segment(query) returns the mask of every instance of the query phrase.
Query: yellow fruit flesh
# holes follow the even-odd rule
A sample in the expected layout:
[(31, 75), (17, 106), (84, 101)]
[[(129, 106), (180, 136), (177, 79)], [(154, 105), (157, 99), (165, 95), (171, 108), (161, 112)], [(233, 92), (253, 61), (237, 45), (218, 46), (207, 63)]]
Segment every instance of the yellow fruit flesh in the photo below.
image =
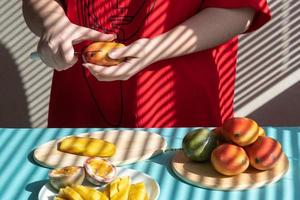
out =
[(59, 175), (57, 174), (67, 175), (71, 175), (75, 173), (76, 173), (76, 171), (80, 168), (73, 166), (68, 166), (70, 167), (66, 167), (53, 170), (53, 173)]
[(147, 191), (145, 186), (142, 182), (131, 185), (131, 179), (127, 176), (122, 178), (118, 178), (106, 186), (105, 190), (101, 192), (93, 188), (85, 186), (79, 185), (74, 185), (70, 187), (62, 188), (59, 193), (53, 200), (148, 200), (148, 196)]
[(58, 150), (64, 152), (73, 154), (86, 156), (93, 157), (93, 156), (100, 157), (110, 157), (114, 155), (116, 151), (116, 146), (112, 143), (99, 139), (92, 138), (86, 137), (81, 137), (71, 136), (73, 137), (68, 137), (62, 140), (58, 146)]
[(52, 200), (66, 200), (66, 199), (59, 197), (54, 197), (54, 199)]
[(148, 200), (148, 197), (146, 189), (144, 183), (140, 182), (141, 183), (133, 184), (132, 184), (130, 188), (128, 200)]
[(118, 185), (120, 181), (120, 178), (115, 179), (113, 182), (110, 183), (109, 188), (109, 196), (111, 199), (111, 197), (116, 195), (118, 192)]
[(70, 187), (66, 186), (68, 187), (60, 189), (58, 196), (58, 197), (63, 198), (69, 200), (84, 200), (79, 193), (78, 193)]
[(101, 177), (104, 177), (111, 173), (113, 171), (113, 167), (107, 162), (103, 160), (100, 160), (94, 159), (90, 161), (89, 160), (88, 164), (91, 168), (94, 174)]
[(110, 200), (128, 200), (130, 185), (131, 181), (129, 177), (128, 176), (123, 178), (118, 178), (110, 184)]
[(101, 192), (93, 188), (88, 187), (80, 185), (75, 185), (77, 186), (73, 186), (72, 189), (78, 193), (84, 200), (108, 200), (106, 196)]

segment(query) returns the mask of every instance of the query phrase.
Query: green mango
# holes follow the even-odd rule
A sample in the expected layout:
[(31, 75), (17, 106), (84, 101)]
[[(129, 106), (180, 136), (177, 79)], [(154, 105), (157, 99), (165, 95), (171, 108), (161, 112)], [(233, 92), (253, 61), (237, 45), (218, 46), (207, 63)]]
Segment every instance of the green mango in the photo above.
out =
[(187, 133), (183, 139), (182, 144), (183, 151), (186, 156), (193, 161), (203, 162), (211, 160), (210, 159), (212, 151), (218, 146), (218, 144), (219, 136), (215, 133), (214, 132), (209, 130), (210, 129), (200, 128), (202, 129), (197, 129), (190, 131), (192, 132)]

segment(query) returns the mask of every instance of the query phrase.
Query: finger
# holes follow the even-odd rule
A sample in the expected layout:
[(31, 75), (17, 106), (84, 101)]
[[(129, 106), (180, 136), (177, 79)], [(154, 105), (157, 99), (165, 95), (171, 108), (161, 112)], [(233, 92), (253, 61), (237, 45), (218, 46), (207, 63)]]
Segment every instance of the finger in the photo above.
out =
[(94, 72), (94, 74), (105, 76), (116, 76), (116, 70), (112, 68), (116, 67), (117, 66), (103, 67), (105, 66), (96, 65), (89, 63), (83, 63), (85, 64), (81, 64), (85, 67), (89, 69), (93, 72)]
[(67, 63), (62, 54), (61, 51), (60, 47), (55, 45), (52, 45), (53, 43), (42, 41), (40, 41), (38, 45), (38, 53), (41, 59), (46, 65), (55, 69), (59, 71), (64, 70), (72, 66), (73, 64), (72, 62), (68, 63)]
[(56, 51), (52, 50), (52, 52), (50, 49), (49, 56), (51, 59), (53, 64), (50, 66), (52, 67), (58, 71), (66, 70), (67, 69), (74, 65), (71, 63), (67, 63), (61, 48), (61, 46), (60, 45)]
[(118, 59), (127, 57), (136, 58), (143, 56), (145, 56), (145, 48), (147, 48), (150, 39), (144, 38), (136, 41), (130, 45), (120, 48), (116, 48), (111, 50), (108, 54), (109, 57), (113, 59)]
[(139, 57), (139, 52), (141, 51), (141, 47), (139, 46), (134, 45), (130, 45), (125, 47), (112, 49), (108, 54), (108, 56), (112, 59), (119, 59), (127, 57)]
[(118, 48), (112, 49), (109, 53), (108, 51), (108, 56), (112, 59), (119, 59), (127, 57), (129, 57), (130, 51), (129, 53), (130, 47), (120, 47), (122, 48)]
[(97, 80), (102, 81), (109, 81), (122, 80), (122, 76), (116, 73), (116, 69), (112, 69), (115, 68), (119, 67), (117, 66), (105, 67), (97, 65), (96, 65), (89, 63), (84, 63), (83, 66), (87, 68), (97, 79)]
[(54, 54), (51, 51), (50, 47), (49, 46), (44, 43), (46, 42), (41, 41), (38, 43), (37, 50), (38, 54), (43, 63), (46, 64), (46, 65), (51, 67), (55, 65), (55, 62), (53, 60), (51, 55)]
[(71, 41), (67, 41), (61, 44), (59, 49), (60, 51), (60, 56), (63, 60), (66, 68), (74, 65), (78, 60), (77, 56), (75, 54), (74, 48)]
[(100, 41), (112, 41), (116, 39), (117, 38), (115, 34), (107, 34), (91, 29), (85, 27), (81, 27), (78, 31), (77, 29), (77, 34), (78, 34), (75, 40), (73, 40), (73, 44), (76, 44), (81, 42), (85, 40)]

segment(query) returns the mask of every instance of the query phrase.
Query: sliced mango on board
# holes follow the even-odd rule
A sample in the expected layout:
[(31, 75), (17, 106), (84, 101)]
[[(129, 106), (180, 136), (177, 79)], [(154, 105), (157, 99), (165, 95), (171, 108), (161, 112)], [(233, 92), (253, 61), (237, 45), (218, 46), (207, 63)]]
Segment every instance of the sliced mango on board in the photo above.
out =
[(99, 139), (87, 137), (82, 137), (72, 136), (64, 139), (60, 142), (58, 146), (58, 150), (64, 152), (68, 153), (73, 154), (91, 157), (110, 157), (114, 155), (116, 151), (116, 146), (112, 143)]

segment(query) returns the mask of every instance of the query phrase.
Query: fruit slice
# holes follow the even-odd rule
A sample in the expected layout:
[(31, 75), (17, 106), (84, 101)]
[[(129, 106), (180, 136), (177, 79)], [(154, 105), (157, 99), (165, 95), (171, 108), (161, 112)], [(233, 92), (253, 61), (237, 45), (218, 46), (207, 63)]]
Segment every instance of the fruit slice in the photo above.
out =
[(110, 184), (107, 184), (103, 191), (102, 191), (105, 196), (109, 199), (110, 197)]
[(60, 142), (58, 146), (58, 150), (64, 152), (79, 155), (93, 157), (95, 156), (100, 157), (110, 157), (114, 155), (116, 151), (116, 146), (112, 143), (99, 139), (84, 137), (71, 136), (64, 139)]
[(212, 164), (216, 170), (220, 173), (224, 175), (232, 176), (233, 175), (237, 175), (243, 172), (248, 168), (249, 164), (249, 160), (245, 151), (241, 147), (231, 144), (223, 144), (214, 149), (211, 156), (211, 160)]
[(68, 200), (60, 197), (59, 197), (54, 197), (54, 199), (52, 200)]
[(108, 160), (106, 159), (100, 158), (94, 157), (96, 158), (91, 158), (87, 159), (85, 163), (84, 162), (84, 167), (87, 173), (87, 180), (96, 185), (100, 185), (111, 182), (115, 177), (116, 175), (116, 169), (114, 165)]
[(85, 186), (80, 185), (77, 185), (70, 187), (79, 194), (85, 200), (108, 200), (108, 198), (101, 192), (93, 188)]
[(259, 136), (257, 140), (252, 144), (248, 146), (244, 147), (249, 157), (251, 166), (257, 169), (262, 170), (267, 170), (272, 168), (276, 165), (282, 154), (282, 150), (281, 145), (278, 141), (269, 137), (263, 136)]
[(128, 200), (148, 200), (148, 196), (146, 188), (143, 182), (139, 182), (141, 183), (132, 184), (130, 187)]
[(108, 54), (112, 49), (124, 47), (126, 45), (120, 44), (122, 43), (110, 42), (94, 42), (85, 48), (83, 54), (82, 54), (84, 62), (92, 63), (97, 65), (106, 66), (110, 66), (117, 65), (124, 61), (124, 57), (123, 59), (111, 59), (108, 55)]
[(218, 143), (218, 137), (216, 133), (207, 129), (196, 129), (186, 134), (182, 142), (183, 151), (185, 155), (189, 158), (194, 161), (201, 161), (199, 162), (207, 161), (210, 159), (211, 153)]
[(85, 200), (81, 197), (82, 196), (70, 187), (68, 186), (64, 188), (61, 188), (58, 195), (56, 196), (62, 198), (69, 200)]
[(49, 180), (50, 184), (56, 189), (58, 190), (61, 188), (75, 184), (81, 184), (83, 181), (85, 176), (85, 172), (83, 168), (81, 167), (73, 166), (69, 166), (67, 167), (54, 169), (48, 172)]
[(231, 141), (240, 146), (245, 146), (250, 144), (254, 142), (258, 137), (258, 131), (259, 127), (257, 123), (254, 121), (248, 118), (237, 117), (235, 118), (231, 118), (225, 121), (222, 127), (222, 133), (226, 139)]
[(118, 178), (111, 183), (110, 186), (110, 200), (128, 200), (129, 192), (130, 188), (131, 180), (128, 175), (127, 177), (119, 178)]

